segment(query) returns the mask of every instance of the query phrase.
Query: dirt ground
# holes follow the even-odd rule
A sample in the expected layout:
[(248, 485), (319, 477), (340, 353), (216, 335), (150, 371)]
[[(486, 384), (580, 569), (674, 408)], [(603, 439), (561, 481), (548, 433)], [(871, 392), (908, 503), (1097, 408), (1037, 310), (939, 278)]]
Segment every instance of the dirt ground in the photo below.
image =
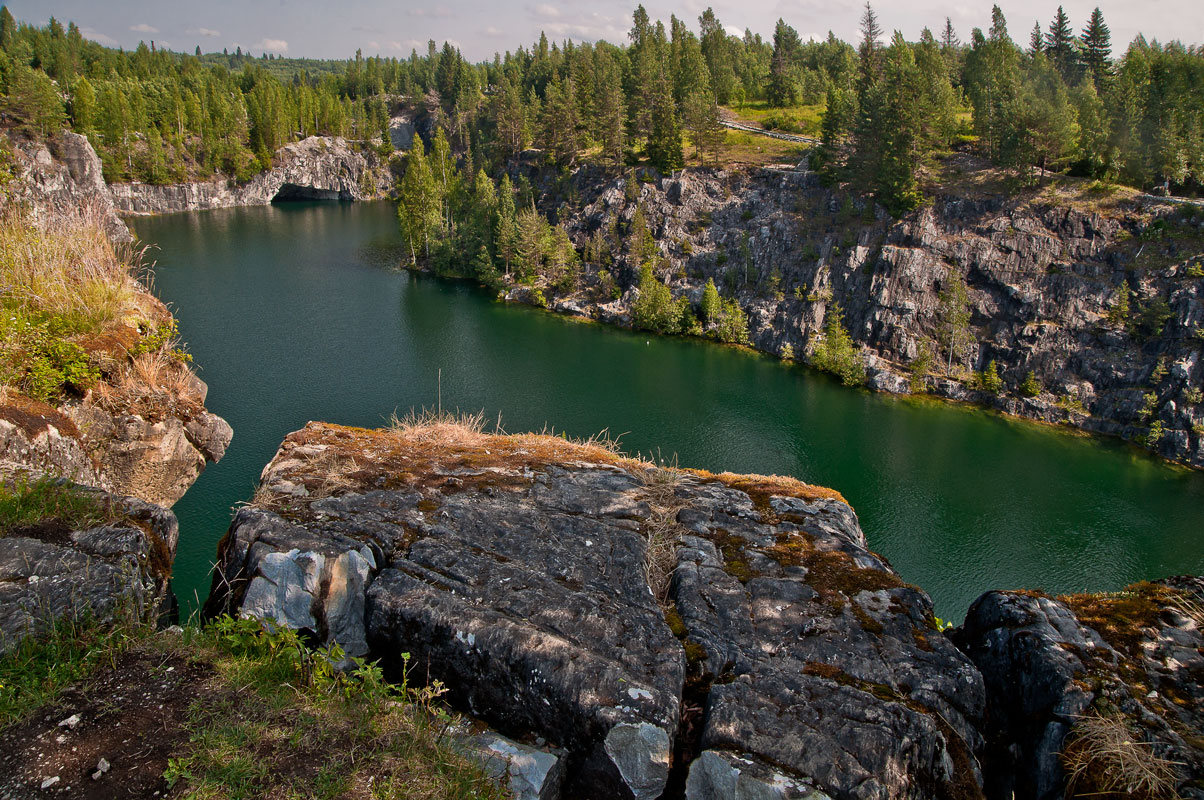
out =
[[(34, 800), (40, 798), (69, 798), (94, 799), (163, 797), (168, 791), (163, 775), (170, 757), (186, 736), (183, 726), (189, 704), (205, 694), (212, 668), (175, 655), (135, 650), (121, 655), (112, 669), (103, 669), (89, 682), (66, 690), (56, 703), (42, 708), (25, 722), (0, 731), (0, 800)], [(102, 759), (110, 766), (101, 773)]]

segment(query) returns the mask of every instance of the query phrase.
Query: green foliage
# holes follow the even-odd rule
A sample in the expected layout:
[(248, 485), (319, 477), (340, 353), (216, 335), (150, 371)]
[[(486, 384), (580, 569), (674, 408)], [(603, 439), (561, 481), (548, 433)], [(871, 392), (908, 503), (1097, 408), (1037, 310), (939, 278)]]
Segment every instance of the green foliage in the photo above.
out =
[(722, 302), (713, 278), (708, 278), (707, 282), (704, 288), (701, 300), (701, 317), (704, 322), (709, 324), (717, 320), (722, 311)]
[(1130, 295), (1132, 291), (1130, 285), (1126, 279), (1116, 293), (1116, 300), (1106, 313), (1106, 319), (1113, 325), (1119, 328), (1127, 329), (1130, 323)]
[(0, 728), (4, 728), (28, 718), (30, 714), (55, 698), (64, 689), (81, 681), (112, 660), (136, 639), (150, 632), (141, 626), (102, 624), (90, 619), (59, 618), (47, 631), (36, 637), (26, 637), (11, 651), (0, 657)]
[(655, 276), (652, 265), (647, 263), (642, 266), (640, 273), (639, 294), (632, 308), (632, 321), (635, 328), (663, 334), (671, 334), (679, 332), (681, 314), (680, 309), (673, 299), (670, 289)]
[(916, 356), (909, 365), (909, 390), (914, 394), (923, 393), (927, 387), (927, 377), (934, 367), (935, 359), (932, 348), (928, 340), (924, 339), (918, 343)]
[(864, 364), (859, 353), (843, 323), (843, 313), (839, 303), (834, 303), (827, 307), (824, 326), (824, 333), (816, 346), (813, 357), (813, 365), (822, 370), (834, 374), (847, 386), (858, 386), (864, 384), (866, 378)]
[(1155, 420), (1150, 426), (1142, 441), (1148, 448), (1155, 448), (1164, 436), (1164, 427), (1161, 420)]
[(749, 344), (749, 338), (746, 315), (737, 301), (733, 298), (722, 301), (721, 308), (710, 334), (719, 341), (735, 344)]
[(939, 304), (936, 328), (937, 338), (946, 352), (946, 376), (952, 376), (954, 364), (963, 362), (977, 347), (970, 324), (971, 312), (969, 293), (960, 272), (951, 267), (948, 271), (944, 286), (939, 296)]
[(984, 370), (974, 373), (971, 382), (971, 386), (976, 389), (993, 394), (997, 394), (1003, 389), (1003, 382), (998, 372), (996, 361), (992, 359)]
[(100, 380), (100, 372), (90, 361), (84, 349), (68, 338), (79, 330), (77, 321), (67, 316), (31, 311), (18, 306), (6, 306), (0, 314), (0, 382), (16, 386), (29, 397), (45, 402), (57, 400), (70, 392), (81, 394)]
[(169, 357), (182, 363), (192, 362), (192, 356), (185, 349), (179, 334), (177, 321), (173, 318), (167, 322), (156, 325), (146, 322), (140, 322), (137, 326), (139, 337), (138, 341), (127, 349), (127, 354), (131, 359), (143, 354), (166, 351)]
[(1132, 330), (1135, 335), (1143, 340), (1157, 337), (1163, 334), (1166, 324), (1173, 315), (1168, 303), (1164, 298), (1157, 296), (1142, 303), (1132, 324)]
[(1041, 385), (1037, 379), (1034, 371), (1030, 370), (1027, 374), (1023, 382), (1019, 385), (1019, 390), (1022, 395), (1028, 397), (1036, 397), (1041, 393), (1042, 389)]

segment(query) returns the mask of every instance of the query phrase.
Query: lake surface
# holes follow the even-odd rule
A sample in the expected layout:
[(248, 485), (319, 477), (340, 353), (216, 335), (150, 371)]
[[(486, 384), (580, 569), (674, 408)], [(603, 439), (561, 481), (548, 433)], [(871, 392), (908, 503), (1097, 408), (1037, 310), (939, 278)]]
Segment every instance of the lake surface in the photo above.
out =
[(296, 204), (136, 219), (131, 226), (144, 241), (157, 244), (154, 289), (172, 307), (209, 391), (208, 407), (232, 423), (235, 437), (223, 461), (208, 468), (176, 507), (182, 530), (175, 571), (177, 592), (188, 607), (205, 598), (216, 545), (228, 526), (231, 506), (250, 498), (259, 475), (285, 435), (313, 419), (375, 428), (393, 413), (436, 404), (441, 385), (442, 407), (483, 412), (512, 432), (550, 428), (583, 438), (607, 428), (628, 450), (711, 470), (786, 474), (840, 490), (857, 511), (871, 548), (886, 556), (904, 579), (930, 592), (941, 616), (959, 622), (975, 596), (991, 588), (1041, 588), (1049, 591), (1114, 590), (1136, 580), (1204, 571), (1204, 476), (1156, 461), (1119, 442), (1096, 440), (966, 407), (852, 391), (803, 367), (700, 341), (653, 337), (576, 322), (530, 308), (499, 303), (472, 286), (410, 275), (395, 269), (403, 254), (391, 204)]

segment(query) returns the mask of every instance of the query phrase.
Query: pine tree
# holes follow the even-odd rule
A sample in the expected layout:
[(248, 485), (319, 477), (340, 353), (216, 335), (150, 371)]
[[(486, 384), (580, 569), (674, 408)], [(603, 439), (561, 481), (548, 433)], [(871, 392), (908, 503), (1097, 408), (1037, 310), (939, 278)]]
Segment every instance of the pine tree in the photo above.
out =
[(957, 36), (951, 22), (951, 18), (946, 16), (946, 24), (943, 30), (941, 41), (942, 50), (957, 50), (960, 46), (960, 41)]
[(864, 364), (856, 347), (843, 323), (843, 312), (839, 303), (833, 303), (826, 310), (824, 324), (824, 335), (814, 350), (813, 362), (815, 367), (838, 376), (845, 386), (857, 386), (863, 384), (866, 378)]
[(1039, 22), (1035, 20), (1033, 29), (1030, 35), (1030, 42), (1027, 54), (1030, 58), (1044, 52), (1045, 45), (1044, 42), (1044, 35)]
[(680, 126), (676, 105), (673, 100), (671, 87), (667, 78), (663, 75), (655, 80), (652, 94), (651, 129), (648, 138), (646, 150), (652, 165), (663, 173), (670, 173), (684, 166)]
[(1111, 53), (1110, 30), (1104, 21), (1100, 8), (1096, 6), (1081, 37), (1083, 46), (1082, 58), (1085, 68), (1092, 77), (1097, 90), (1101, 88), (1102, 84), (1110, 74), (1110, 59)]
[(89, 133), (95, 125), (97, 109), (96, 108), (97, 100), (95, 92), (90, 82), (84, 77), (80, 77), (76, 82), (72, 90), (71, 109), (72, 125), (75, 131), (84, 134)]
[(9, 79), (7, 96), (3, 98), (3, 106), (13, 117), (20, 121), (21, 127), (27, 133), (44, 138), (56, 132), (63, 125), (65, 118), (63, 104), (50, 78), (42, 70), (31, 68), (22, 63), (16, 63)]
[(516, 214), (514, 195), (509, 175), (504, 173), (498, 184), (498, 205), (494, 220), (494, 239), (496, 243), (497, 254), (503, 266), (504, 273), (508, 278), (515, 258), (517, 245)]
[(736, 84), (736, 78), (733, 66), (735, 56), (733, 52), (726, 31), (709, 6), (699, 18), (701, 49), (709, 71), (710, 83), (719, 104), (724, 105), (730, 103)]
[(960, 361), (977, 346), (969, 326), (972, 314), (969, 296), (965, 283), (960, 273), (955, 268), (949, 268), (944, 287), (939, 295), (938, 317), (936, 323), (937, 336), (947, 353), (946, 376), (952, 376), (954, 361)]

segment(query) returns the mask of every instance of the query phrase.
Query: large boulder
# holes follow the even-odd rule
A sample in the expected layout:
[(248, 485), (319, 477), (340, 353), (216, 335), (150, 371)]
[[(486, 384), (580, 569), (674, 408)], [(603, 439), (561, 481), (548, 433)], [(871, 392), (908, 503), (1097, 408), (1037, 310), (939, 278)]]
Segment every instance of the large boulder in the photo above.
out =
[(15, 529), (0, 531), (0, 656), (10, 650), (28, 635), (40, 635), (60, 621), (104, 621), (116, 618), (145, 619), (163, 609), (178, 537), (176, 517), (167, 509), (129, 497), (114, 496), (98, 490), (63, 484), (63, 490), (73, 492), (102, 509), (103, 523), (75, 529), (58, 519), (50, 518)]
[[(1032, 797), (1040, 800), (1114, 792), (1116, 796), (1204, 798), (1204, 579), (1185, 578), (1135, 585), (1119, 593), (1052, 598), (1029, 592), (989, 592), (975, 601), (955, 638), (981, 671), (988, 690), (987, 747), (984, 765), (990, 798)], [(1139, 787), (1143, 774), (1151, 782)]]
[(667, 792), (695, 797), (915, 798), (980, 796), (977, 723), (984, 706), (983, 686), (976, 670), (937, 628), (927, 596), (901, 582), (884, 560), (868, 552), (855, 515), (838, 494), (791, 480), (665, 469), (547, 436), (490, 436), (469, 427), (440, 422), (372, 432), (316, 423), (288, 436), (265, 471), (254, 505), (239, 512), (221, 546), (208, 613), (232, 612), (269, 617), (353, 650), (362, 642), (394, 672), (444, 682), (455, 705), (518, 741), (547, 741), (564, 750), (563, 797), (656, 798)]

